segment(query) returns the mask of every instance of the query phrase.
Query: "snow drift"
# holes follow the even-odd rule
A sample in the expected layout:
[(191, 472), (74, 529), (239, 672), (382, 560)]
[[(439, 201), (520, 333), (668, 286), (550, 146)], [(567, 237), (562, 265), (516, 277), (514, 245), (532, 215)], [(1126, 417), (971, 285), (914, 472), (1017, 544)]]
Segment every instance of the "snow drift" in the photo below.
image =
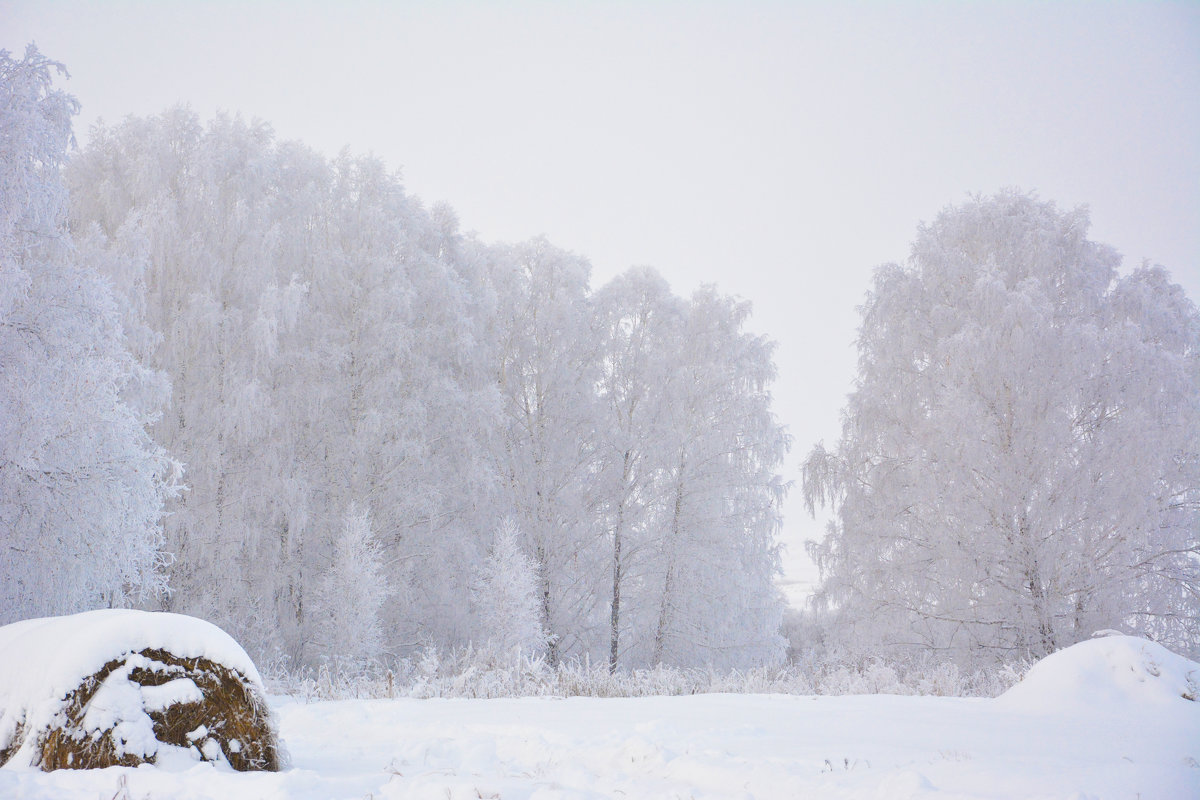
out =
[(1167, 704), (1194, 701), (1200, 696), (1200, 664), (1175, 653), (1154, 642), (1133, 636), (1109, 635), (1078, 643), (1046, 657), (1033, 666), (1020, 682), (998, 698), (998, 702), (1013, 708), (1059, 712), (1067, 709), (1103, 705), (1120, 711), (1130, 705)]
[(266, 700), (261, 678), (245, 651), (219, 627), (182, 615), (124, 610), (101, 610), (63, 617), (28, 620), (0, 628), (0, 765), (31, 766), (45, 770), (201, 761), (225, 762), (237, 770), (278, 770), (284, 757)]

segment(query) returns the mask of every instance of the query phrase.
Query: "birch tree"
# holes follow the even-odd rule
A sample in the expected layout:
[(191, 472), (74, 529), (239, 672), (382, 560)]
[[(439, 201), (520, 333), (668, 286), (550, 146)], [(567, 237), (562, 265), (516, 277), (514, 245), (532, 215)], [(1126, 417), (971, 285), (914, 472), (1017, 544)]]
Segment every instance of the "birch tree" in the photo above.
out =
[(521, 550), (517, 524), (509, 517), (497, 526), (488, 555), (476, 570), (471, 587), (471, 598), (477, 615), (473, 641), (501, 655), (520, 651), (536, 657), (545, 651), (546, 635), (541, 625), (541, 613), (536, 566)]
[(537, 573), (541, 625), (549, 636), (548, 654), (552, 664), (565, 654), (586, 652), (602, 623), (601, 543), (595, 529), (588, 486), (595, 462), (595, 432), (598, 426), (598, 406), (594, 389), (598, 375), (588, 323), (588, 282), (590, 267), (585, 260), (539, 239), (508, 248), (498, 248), (490, 255), (490, 282), (497, 297), (491, 337), (497, 342), (495, 374), (503, 406), (496, 462), (504, 495), (522, 532)]
[[(653, 541), (649, 525), (669, 449), (669, 388), (684, 317), (684, 303), (671, 292), (665, 280), (652, 269), (640, 267), (617, 277), (597, 293), (594, 304), (600, 373), (599, 394), (605, 414), (597, 433), (599, 471), (593, 483), (601, 497), (598, 509), (603, 517), (610, 550), (611, 590), (609, 596), (609, 669), (615, 672), (624, 653), (635, 646), (628, 638), (637, 631), (628, 611), (638, 612), (638, 605), (647, 598), (637, 590), (648, 580), (647, 555)], [(623, 591), (627, 616), (622, 617)]]
[(837, 514), (824, 541), (811, 549), (823, 576), (816, 602), (830, 614), (842, 644), (859, 653), (878, 647), (948, 652), (967, 662), (1042, 656), (1110, 627), (1151, 635), (1191, 653), (1197, 650), (1200, 574), (1200, 322), (1195, 308), (1160, 268), (1144, 268), (1119, 278), (1119, 257), (1112, 248), (1089, 241), (1086, 210), (1064, 212), (1032, 196), (1009, 191), (946, 210), (930, 225), (920, 227), (909, 264), (881, 266), (862, 312), (857, 387), (849, 398), (841, 440), (832, 452), (818, 445), (804, 463), (805, 498), (810, 507), (829, 503)]
[(371, 517), (369, 510), (351, 506), (345, 512), (342, 529), (335, 545), (331, 562), (323, 572), (316, 592), (312, 642), (314, 658), (345, 670), (361, 669), (384, 653), (385, 640), (380, 612), (389, 593), (387, 579), (382, 566), (383, 555), (373, 536)]
[(784, 602), (773, 582), (779, 570), (777, 535), (781, 522), (780, 505), (788, 489), (777, 472), (791, 442), (771, 410), (769, 388), (775, 376), (771, 342), (744, 330), (751, 311), (748, 303), (718, 294), (712, 286), (697, 291), (690, 300), (675, 356), (676, 366), (667, 386), (671, 430), (656, 527), (657, 572), (653, 597), (654, 618), (649, 656), (650, 663), (733, 665), (772, 663), (781, 659), (785, 648), (779, 634)]
[(472, 280), (460, 273), (460, 239), (451, 214), (428, 212), (406, 194), (398, 176), (376, 159), (342, 154), (331, 162), (296, 144), (277, 142), (267, 125), (220, 117), (203, 127), (191, 112), (177, 108), (153, 119), (130, 119), (113, 129), (98, 128), (69, 173), (78, 190), (73, 214), (78, 226), (106, 238), (110, 252), (142, 251), (147, 267), (140, 280), (120, 280), (158, 340), (147, 349), (175, 384), (175, 401), (156, 431), (189, 467), (189, 492), (172, 508), (167, 531), (177, 592), (169, 607), (214, 619), (232, 630), (256, 653), (278, 649), (294, 660), (304, 660), (321, 610), (313, 602), (342, 531), (344, 510), (354, 504), (370, 510), (392, 592), (381, 613), (388, 653), (428, 643), (454, 647), (469, 636), (469, 571), (487, 549), (484, 504), (494, 483), (480, 437), (494, 428), (498, 399), (479, 340)]
[(269, 126), (220, 115), (205, 129), (190, 110), (174, 109), (149, 119), (130, 118), (114, 129), (96, 128), (88, 149), (72, 161), (68, 175), (73, 187), (72, 220), (78, 231), (93, 230), (108, 240), (110, 251), (142, 250), (146, 258), (146, 271), (138, 283), (121, 282), (131, 307), (145, 307), (145, 324), (158, 336), (149, 358), (172, 379), (171, 409), (155, 424), (154, 433), (187, 467), (187, 490), (172, 504), (165, 528), (174, 594), (165, 601), (166, 608), (209, 618), (232, 631), (256, 653), (286, 645), (290, 629), (275, 605), (289, 570), (280, 561), (288, 546), (277, 532), (300, 529), (305, 510), (292, 480), (296, 467), (290, 422), (277, 406), (283, 397), (276, 389), (280, 339), (303, 303), (303, 286), (292, 283), (283, 246), (311, 217), (281, 214), (281, 208), (297, 200), (276, 193), (274, 182), (284, 170)]

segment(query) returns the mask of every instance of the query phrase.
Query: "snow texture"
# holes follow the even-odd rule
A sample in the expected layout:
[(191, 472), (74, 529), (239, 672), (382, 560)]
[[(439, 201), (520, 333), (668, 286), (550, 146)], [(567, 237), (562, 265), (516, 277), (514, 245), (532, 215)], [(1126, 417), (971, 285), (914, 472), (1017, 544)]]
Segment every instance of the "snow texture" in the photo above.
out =
[[(241, 800), (261, 797), (324, 800), (331, 798), (561, 800), (599, 800), (603, 798), (871, 798), (989, 798), (1187, 798), (1200, 796), (1200, 704), (1172, 695), (1200, 666), (1143, 640), (1121, 637), (1086, 642), (1052, 656), (1032, 670), (1021, 688), (999, 699), (878, 696), (816, 697), (773, 695), (709, 695), (628, 699), (386, 700), (301, 703), (286, 697), (272, 701), (293, 757), (293, 769), (280, 773), (234, 773), (222, 765), (187, 763), (81, 772), (0, 768), (0, 796), (30, 798), (73, 796)], [(1071, 699), (1051, 708), (1046, 701)]]

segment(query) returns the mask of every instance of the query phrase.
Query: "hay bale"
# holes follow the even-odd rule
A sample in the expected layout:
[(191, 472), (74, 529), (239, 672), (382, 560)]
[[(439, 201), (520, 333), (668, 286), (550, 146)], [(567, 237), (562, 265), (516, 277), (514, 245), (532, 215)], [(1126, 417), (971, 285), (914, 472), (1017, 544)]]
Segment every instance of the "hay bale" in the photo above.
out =
[(285, 758), (264, 694), (260, 677), (243, 650), (217, 627), (189, 617), (133, 611), (106, 611), (20, 623), (0, 628), (0, 765), (10, 761), (47, 770), (205, 761), (224, 762), (237, 770), (280, 770)]

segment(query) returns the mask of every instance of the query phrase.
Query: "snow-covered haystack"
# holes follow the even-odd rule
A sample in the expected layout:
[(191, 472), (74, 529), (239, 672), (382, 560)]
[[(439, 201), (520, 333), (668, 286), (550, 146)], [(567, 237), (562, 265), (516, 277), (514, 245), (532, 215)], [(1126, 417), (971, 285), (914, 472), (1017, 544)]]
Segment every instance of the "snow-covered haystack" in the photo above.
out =
[(233, 639), (211, 623), (182, 615), (124, 610), (101, 610), (69, 616), (29, 620), (0, 628), (0, 764), (38, 767), (44, 770), (207, 761), (224, 762), (238, 770), (279, 770), (284, 754), (267, 704), (261, 678), (249, 657)]
[(1068, 707), (1091, 707), (1102, 705), (1118, 708), (1128, 705), (1195, 703), (1200, 696), (1200, 664), (1177, 654), (1154, 642), (1133, 636), (1108, 635), (1081, 642), (1050, 655), (1033, 666), (1020, 682), (997, 699), (1006, 705), (1031, 710), (1061, 710)]

